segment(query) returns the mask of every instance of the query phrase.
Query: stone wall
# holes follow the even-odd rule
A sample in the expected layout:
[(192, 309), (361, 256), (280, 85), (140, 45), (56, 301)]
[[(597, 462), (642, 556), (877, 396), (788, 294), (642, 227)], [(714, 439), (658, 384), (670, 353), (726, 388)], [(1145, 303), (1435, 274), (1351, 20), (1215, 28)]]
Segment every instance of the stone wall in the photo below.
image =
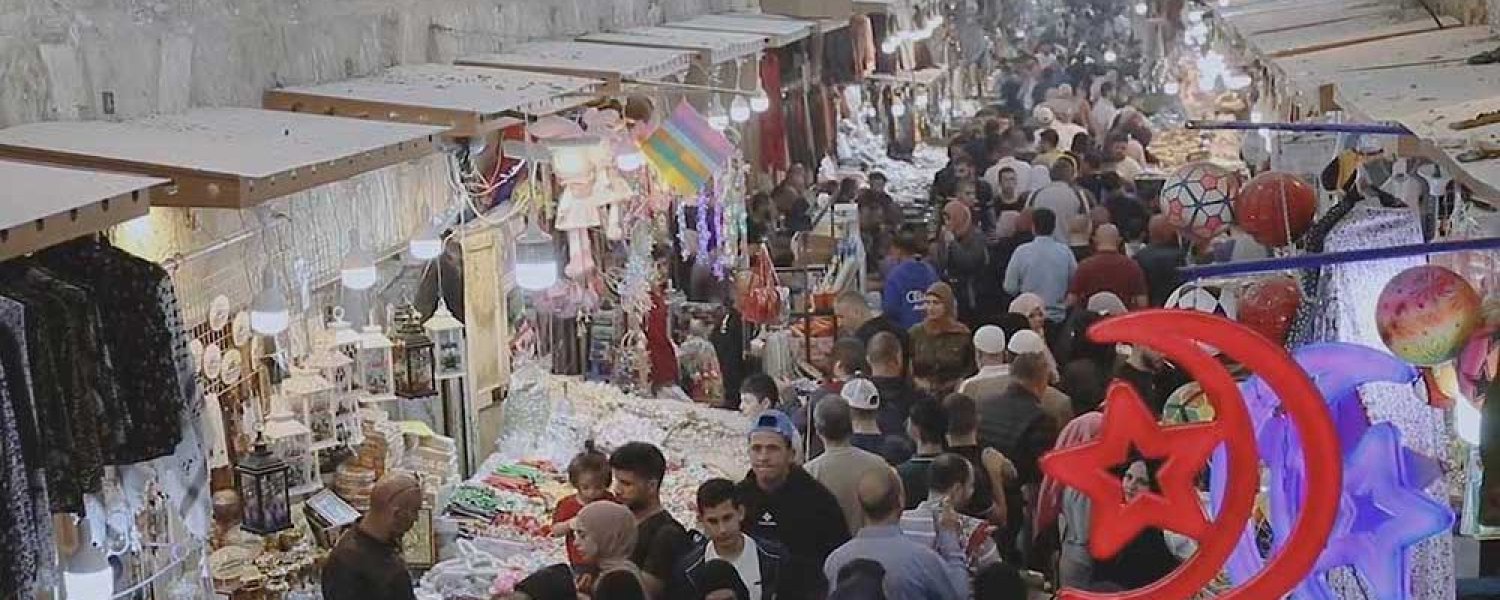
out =
[(449, 61), (458, 54), (495, 50), (506, 44), (532, 39), (573, 36), (591, 31), (648, 24), (748, 6), (754, 0), (0, 0), (0, 127), (35, 121), (130, 117), (203, 105), (259, 106), (261, 91), (274, 86), (322, 82), (369, 74), (394, 64)]

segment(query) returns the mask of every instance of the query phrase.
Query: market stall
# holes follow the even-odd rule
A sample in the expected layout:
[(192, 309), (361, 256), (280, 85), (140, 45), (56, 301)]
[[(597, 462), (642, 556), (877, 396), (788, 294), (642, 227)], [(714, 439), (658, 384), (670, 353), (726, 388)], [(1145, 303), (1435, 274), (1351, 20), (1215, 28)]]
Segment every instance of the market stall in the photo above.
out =
[(677, 77), (688, 69), (696, 53), (687, 51), (658, 48), (606, 45), (567, 41), (541, 41), (519, 45), (501, 53), (464, 56), (454, 62), (459, 65), (520, 70), (556, 74), (562, 74), (605, 80), (604, 92), (617, 92), (622, 84), (632, 81), (657, 81)]

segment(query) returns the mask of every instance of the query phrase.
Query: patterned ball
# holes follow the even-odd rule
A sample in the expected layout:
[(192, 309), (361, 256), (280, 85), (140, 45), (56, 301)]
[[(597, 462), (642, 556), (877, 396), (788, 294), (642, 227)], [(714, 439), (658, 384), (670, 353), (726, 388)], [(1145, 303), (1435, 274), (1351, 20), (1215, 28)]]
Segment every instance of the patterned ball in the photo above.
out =
[(1273, 276), (1256, 280), (1245, 287), (1238, 298), (1239, 322), (1255, 330), (1278, 344), (1285, 344), (1293, 319), (1302, 300), (1301, 290), (1296, 280), (1289, 276)]
[[(1190, 310), (1222, 316), (1232, 320), (1238, 320), (1240, 287), (1238, 283), (1206, 281), (1185, 283), (1171, 293), (1164, 304), (1164, 308)], [(1220, 353), (1216, 348), (1200, 343), (1199, 346), (1208, 354), (1216, 356)]]
[(1252, 178), (1236, 196), (1233, 203), (1234, 214), (1240, 227), (1262, 244), (1273, 247), (1285, 246), (1302, 235), (1313, 223), (1317, 208), (1317, 193), (1309, 183), (1294, 175), (1278, 172), (1266, 172)]
[(1171, 224), (1195, 239), (1210, 239), (1226, 230), (1234, 221), (1233, 200), (1240, 186), (1240, 178), (1236, 173), (1211, 162), (1199, 161), (1181, 167), (1167, 179), (1160, 195), (1160, 208)]
[(1379, 296), (1376, 309), (1376, 324), (1381, 339), (1395, 355), (1416, 365), (1429, 366), (1440, 364), (1455, 358), (1479, 326), (1481, 301), (1479, 295), (1465, 279), (1448, 269), (1430, 264), (1406, 269), (1387, 283)]

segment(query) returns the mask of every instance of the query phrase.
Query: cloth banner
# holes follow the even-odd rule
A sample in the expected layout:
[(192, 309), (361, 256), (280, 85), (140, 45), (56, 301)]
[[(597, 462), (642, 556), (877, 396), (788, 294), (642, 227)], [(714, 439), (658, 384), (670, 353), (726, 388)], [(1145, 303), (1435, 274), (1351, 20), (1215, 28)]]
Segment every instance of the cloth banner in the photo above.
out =
[(686, 196), (695, 196), (713, 175), (727, 166), (734, 150), (733, 144), (709, 124), (705, 118), (686, 101), (679, 103), (672, 113), (642, 144), (642, 151), (663, 181), (679, 194)]

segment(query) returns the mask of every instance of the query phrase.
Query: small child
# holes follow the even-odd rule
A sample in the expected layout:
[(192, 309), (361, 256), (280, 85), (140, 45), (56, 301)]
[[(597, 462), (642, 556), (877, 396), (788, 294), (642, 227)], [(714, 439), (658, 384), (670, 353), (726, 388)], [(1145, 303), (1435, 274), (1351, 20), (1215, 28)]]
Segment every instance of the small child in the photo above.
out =
[(560, 500), (553, 512), (551, 536), (566, 536), (566, 545), (569, 562), (576, 574), (588, 567), (587, 561), (576, 546), (572, 522), (585, 505), (600, 500), (614, 500), (608, 489), (613, 482), (607, 456), (595, 447), (591, 439), (585, 443), (585, 449), (571, 460), (567, 469), (569, 482), (577, 492)]

